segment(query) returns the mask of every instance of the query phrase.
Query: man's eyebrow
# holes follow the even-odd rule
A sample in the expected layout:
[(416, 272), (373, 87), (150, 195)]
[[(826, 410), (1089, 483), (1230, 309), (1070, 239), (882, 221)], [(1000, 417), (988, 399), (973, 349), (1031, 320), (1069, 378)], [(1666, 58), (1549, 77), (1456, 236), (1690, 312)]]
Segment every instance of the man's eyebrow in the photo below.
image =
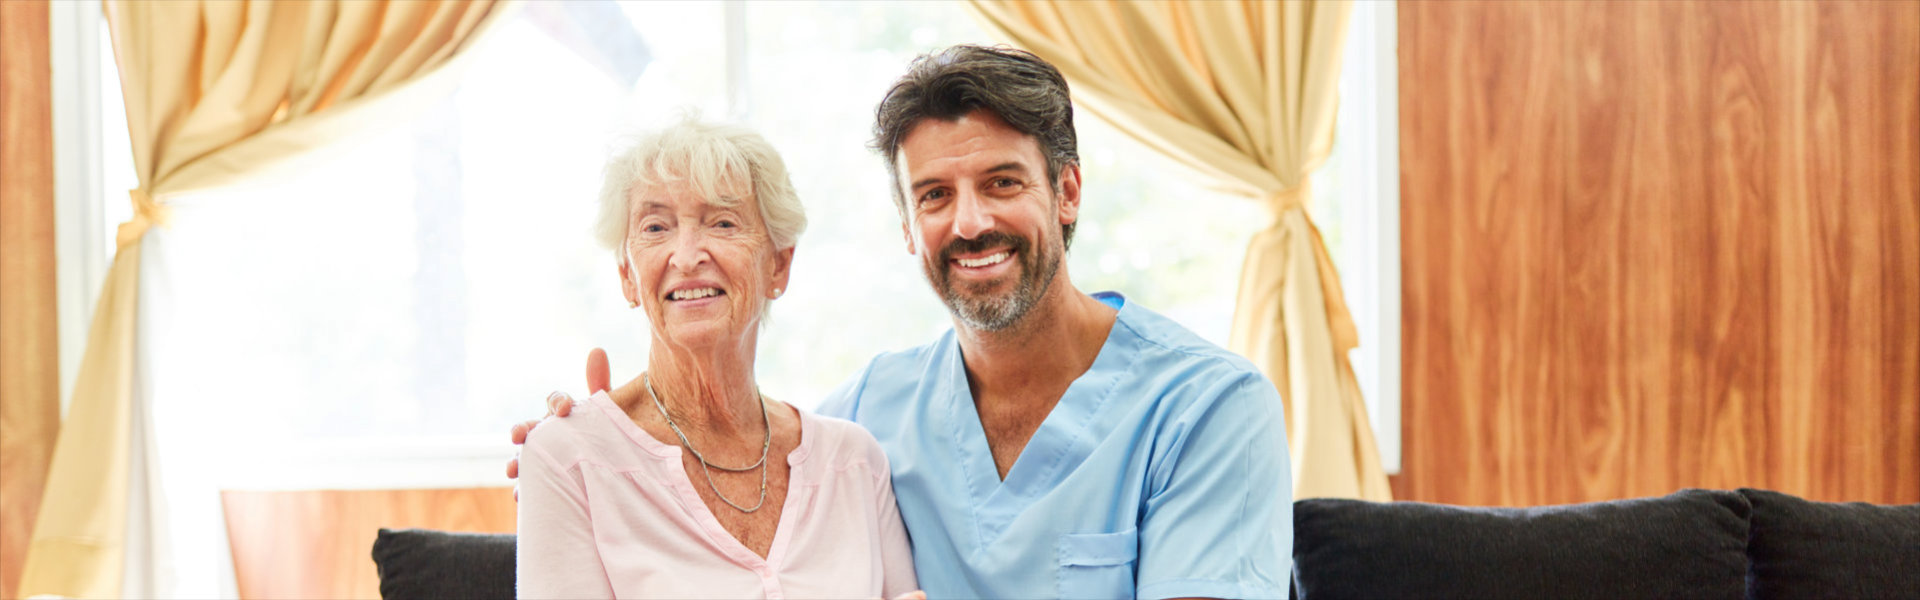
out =
[(1026, 172), (1026, 165), (1017, 161), (1012, 161), (1000, 164), (986, 170), (985, 173), (994, 173), (1008, 171)]
[[(995, 173), (1011, 171), (1023, 173), (1027, 171), (1026, 165), (1018, 161), (1011, 161), (999, 164), (985, 170), (984, 173)], [(909, 189), (918, 189), (924, 186), (944, 181), (941, 178), (935, 177), (928, 178), (916, 181), (911, 185)]]

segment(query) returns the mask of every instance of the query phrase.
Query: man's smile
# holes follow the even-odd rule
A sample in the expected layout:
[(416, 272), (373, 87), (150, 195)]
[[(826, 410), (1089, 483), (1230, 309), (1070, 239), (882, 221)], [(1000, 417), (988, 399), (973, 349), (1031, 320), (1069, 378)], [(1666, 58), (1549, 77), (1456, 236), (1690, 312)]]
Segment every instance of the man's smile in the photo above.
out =
[(963, 267), (974, 268), (987, 266), (999, 263), (1007, 259), (1009, 255), (1009, 251), (1000, 251), (984, 257), (971, 259), (965, 258), (956, 258), (954, 262)]

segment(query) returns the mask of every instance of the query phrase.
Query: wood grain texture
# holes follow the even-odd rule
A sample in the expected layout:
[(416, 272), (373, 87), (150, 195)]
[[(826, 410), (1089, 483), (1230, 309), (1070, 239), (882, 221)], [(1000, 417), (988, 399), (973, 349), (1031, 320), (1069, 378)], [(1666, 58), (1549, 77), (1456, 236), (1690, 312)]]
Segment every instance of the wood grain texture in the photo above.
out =
[(378, 578), (370, 555), (379, 528), (426, 528), (450, 531), (509, 533), (516, 531), (516, 507), (511, 488), (475, 488), (465, 489), (338, 491), (226, 491), (222, 496), (240, 598), (256, 598), (379, 598)]
[(1403, 279), (1403, 470), (1393, 481), (1397, 499), (1488, 505), (1538, 505), (1657, 495), (1685, 487), (1766, 487), (1815, 499), (1920, 503), (1920, 2), (1514, 2), (1495, 0), (1399, 4)]
[[(1515, 479), (1522, 474), (1552, 472), (1536, 462), (1546, 456), (1512, 451), (1549, 442), (1557, 404), (1523, 401), (1551, 396), (1556, 364), (1523, 354), (1560, 337), (1561, 289), (1543, 284), (1561, 270), (1562, 255), (1531, 250), (1554, 242), (1563, 225), (1562, 185), (1568, 170), (1561, 152), (1567, 132), (1557, 102), (1567, 96), (1556, 76), (1564, 61), (1557, 50), (1562, 7), (1557, 3), (1488, 5), (1482, 12), (1418, 11), (1403, 18), (1401, 47), (1430, 47), (1428, 53), (1401, 53), (1402, 72), (1450, 71), (1454, 75), (1423, 90), (1403, 89), (1403, 139), (1433, 141), (1426, 161), (1403, 160), (1405, 186), (1431, 185), (1431, 194), (1404, 196), (1403, 311), (1410, 326), (1402, 329), (1407, 393), (1431, 392), (1404, 402), (1403, 421), (1448, 432), (1432, 437), (1405, 435), (1403, 456), (1403, 472), (1420, 472), (1436, 455), (1484, 467), (1450, 471), (1459, 488), (1494, 491), (1506, 502), (1522, 501), (1543, 483)], [(1471, 45), (1423, 39), (1429, 33), (1447, 35), (1483, 27), (1502, 33)], [(1476, 100), (1485, 95), (1512, 101), (1501, 106)], [(1446, 227), (1410, 226), (1444, 220)], [(1487, 286), (1498, 277), (1514, 285)], [(1395, 490), (1395, 498), (1409, 498), (1409, 491)]]
[(59, 423), (54, 212), (54, 183), (49, 40), (49, 4), (43, 0), (0, 2), (0, 88), (0, 597), (14, 597), (36, 516)]

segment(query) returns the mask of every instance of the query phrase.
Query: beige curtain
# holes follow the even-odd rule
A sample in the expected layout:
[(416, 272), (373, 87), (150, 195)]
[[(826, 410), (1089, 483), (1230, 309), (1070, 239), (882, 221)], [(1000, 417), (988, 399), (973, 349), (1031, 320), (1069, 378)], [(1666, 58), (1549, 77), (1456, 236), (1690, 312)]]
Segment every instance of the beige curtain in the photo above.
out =
[(1352, 5), (1347, 0), (1182, 2), (1178, 1), (1021, 1), (971, 0), (968, 8), (992, 35), (1047, 59), (1061, 70), (1073, 86), (1076, 103), (1130, 135), (1228, 189), (1266, 204), (1278, 218), (1251, 241), (1241, 277), (1230, 346), (1266, 371), (1285, 397), (1295, 497), (1342, 497), (1384, 501), (1391, 496), (1347, 353), (1359, 344), (1333, 265), (1305, 207), (1308, 175), (1324, 161), (1332, 149), (1340, 58)]
[(106, 1), (105, 8), (122, 83), (139, 189), (131, 191), (136, 216), (119, 228), (117, 254), (97, 303), (67, 419), (63, 423), (19, 588), (20, 595), (49, 594), (90, 598), (121, 597), (126, 551), (130, 488), (130, 433), (137, 416), (151, 412), (134, 406), (135, 338), (142, 236), (151, 225), (164, 221), (168, 197), (261, 175), (310, 149), (324, 146), (345, 136), (399, 122), (426, 103), (447, 93), (455, 82), (454, 60), (508, 11), (503, 2), (483, 0), (470, 2), (318, 0), (207, 2)]

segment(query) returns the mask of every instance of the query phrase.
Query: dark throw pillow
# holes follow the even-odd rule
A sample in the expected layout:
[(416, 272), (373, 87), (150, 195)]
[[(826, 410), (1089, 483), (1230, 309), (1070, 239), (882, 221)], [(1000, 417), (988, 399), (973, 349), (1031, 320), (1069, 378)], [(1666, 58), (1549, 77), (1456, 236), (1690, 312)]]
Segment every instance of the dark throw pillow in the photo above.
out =
[(1325, 499), (1302, 500), (1295, 504), (1294, 582), (1300, 598), (1307, 600), (1350, 598), (1744, 598), (1749, 505), (1744, 496), (1732, 491), (1684, 490), (1669, 496), (1574, 505), (1519, 508), (1462, 507), (1408, 502), (1388, 503)]
[(417, 529), (392, 530), (381, 528), (373, 546), (372, 555), (380, 581), (380, 592), (384, 599), (445, 598), (512, 600), (515, 596), (516, 538), (511, 534), (456, 533)]
[(1750, 598), (1920, 598), (1920, 504), (1891, 506), (1860, 503), (1832, 503), (1808, 501), (1788, 494), (1764, 490), (1740, 489), (1752, 505), (1749, 584)]

